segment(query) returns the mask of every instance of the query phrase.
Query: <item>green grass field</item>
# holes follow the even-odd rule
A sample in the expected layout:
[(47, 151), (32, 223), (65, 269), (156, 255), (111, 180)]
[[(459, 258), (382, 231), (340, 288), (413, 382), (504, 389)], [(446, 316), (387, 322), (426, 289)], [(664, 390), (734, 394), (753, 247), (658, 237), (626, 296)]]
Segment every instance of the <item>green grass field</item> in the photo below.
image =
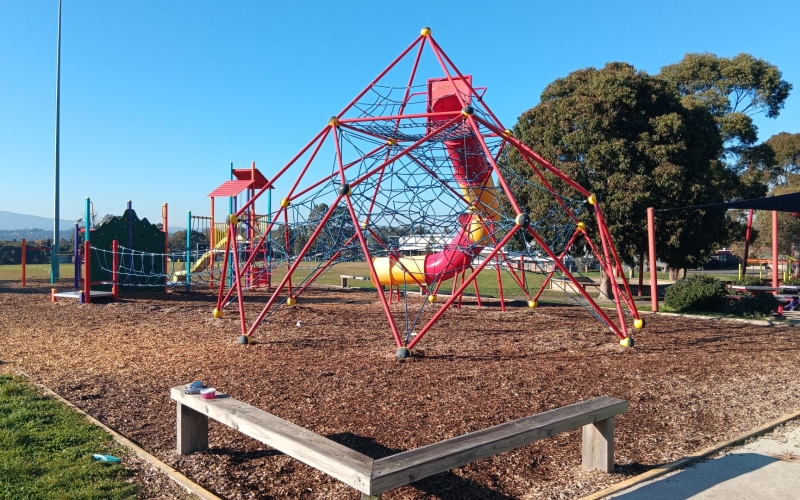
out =
[(118, 464), (104, 464), (91, 459), (94, 453), (119, 455), (125, 450), (114, 446), (110, 436), (84, 419), (81, 415), (57, 401), (40, 395), (22, 379), (0, 374), (0, 498), (17, 499), (132, 499), (137, 497), (138, 487), (125, 480), (133, 474)]

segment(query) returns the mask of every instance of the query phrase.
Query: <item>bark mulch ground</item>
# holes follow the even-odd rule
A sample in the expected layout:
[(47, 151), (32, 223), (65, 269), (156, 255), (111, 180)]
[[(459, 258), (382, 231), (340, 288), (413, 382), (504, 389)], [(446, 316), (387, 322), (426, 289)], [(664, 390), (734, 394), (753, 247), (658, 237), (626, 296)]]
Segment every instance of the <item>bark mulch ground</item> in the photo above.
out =
[[(300, 298), (296, 307), (279, 310), (257, 331), (255, 346), (237, 346), (238, 318), (235, 309), (219, 320), (211, 317), (215, 297), (208, 292), (145, 294), (125, 293), (118, 303), (81, 305), (69, 300), (50, 303), (48, 286), (20, 289), (17, 284), (0, 283), (0, 358), (6, 367), (21, 369), (211, 491), (228, 499), (285, 498), (318, 499), (358, 499), (358, 492), (221, 424), (211, 423), (209, 451), (188, 456), (175, 455), (175, 407), (168, 394), (171, 387), (199, 379), (225, 393), (376, 458), (601, 395), (628, 399), (631, 411), (617, 418), (615, 474), (581, 470), (579, 429), (385, 493), (384, 499), (501, 499), (576, 498), (728, 438), (800, 408), (800, 343), (797, 329), (646, 315), (646, 329), (635, 332), (636, 348), (622, 349), (613, 334), (583, 308), (566, 306), (512, 307), (502, 313), (496, 303), (449, 310), (419, 345), (425, 356), (411, 361), (397, 361), (385, 317), (375, 293), (331, 288), (312, 289)], [(254, 317), (267, 295), (248, 294), (248, 316)], [(402, 315), (401, 305), (393, 305), (395, 314)]]

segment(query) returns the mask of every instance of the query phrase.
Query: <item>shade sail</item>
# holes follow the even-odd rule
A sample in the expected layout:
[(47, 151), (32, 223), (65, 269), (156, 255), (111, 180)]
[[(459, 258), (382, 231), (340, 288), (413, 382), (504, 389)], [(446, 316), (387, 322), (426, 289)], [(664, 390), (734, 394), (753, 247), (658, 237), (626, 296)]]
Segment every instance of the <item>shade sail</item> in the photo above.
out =
[(655, 211), (687, 210), (692, 209), (745, 209), (762, 210), (786, 212), (800, 212), (800, 192), (788, 194), (754, 199), (734, 201), (732, 202), (693, 206), (665, 209), (658, 209)]

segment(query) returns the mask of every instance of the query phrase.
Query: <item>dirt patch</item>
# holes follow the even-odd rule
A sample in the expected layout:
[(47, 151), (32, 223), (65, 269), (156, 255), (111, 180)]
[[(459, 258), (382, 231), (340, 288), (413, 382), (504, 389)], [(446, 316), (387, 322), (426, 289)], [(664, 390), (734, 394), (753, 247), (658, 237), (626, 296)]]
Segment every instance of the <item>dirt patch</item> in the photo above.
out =
[[(725, 439), (800, 408), (800, 380), (797, 376), (800, 346), (796, 329), (647, 316), (647, 329), (636, 332), (636, 349), (619, 348), (615, 337), (588, 312), (580, 307), (512, 307), (502, 313), (496, 305), (448, 310), (419, 346), (426, 356), (406, 363), (394, 359), (394, 343), (375, 293), (312, 288), (294, 307), (281, 310), (256, 332), (257, 345), (237, 346), (238, 318), (235, 308), (220, 320), (211, 317), (214, 297), (206, 292), (128, 295), (115, 304), (79, 306), (73, 301), (49, 302), (49, 287), (21, 290), (14, 284), (0, 284), (0, 357), (9, 367), (18, 366), (102, 422), (115, 429), (207, 489), (229, 499), (284, 498), (360, 498), (356, 491), (227, 427), (211, 423), (209, 451), (184, 457), (175, 455), (175, 407), (169, 396), (170, 387), (199, 379), (232, 396), (376, 458), (601, 395), (630, 400), (630, 412), (617, 418), (616, 474), (581, 470), (579, 429), (385, 493), (384, 499), (439, 499), (576, 498)], [(250, 294), (246, 300), (263, 304), (267, 295)], [(396, 314), (403, 314), (402, 305), (393, 305)], [(248, 307), (248, 315), (255, 316), (257, 307)]]

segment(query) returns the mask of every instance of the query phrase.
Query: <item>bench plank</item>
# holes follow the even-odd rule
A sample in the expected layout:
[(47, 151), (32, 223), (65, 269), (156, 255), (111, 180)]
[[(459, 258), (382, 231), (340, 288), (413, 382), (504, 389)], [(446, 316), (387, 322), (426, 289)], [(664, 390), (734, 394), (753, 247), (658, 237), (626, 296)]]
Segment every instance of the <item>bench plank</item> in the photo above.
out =
[(171, 398), (177, 401), (179, 406), (183, 405), (216, 420), (305, 463), (347, 484), (360, 491), (367, 491), (369, 487), (371, 471), (373, 467), (373, 459), (292, 423), (252, 406), (219, 393), (215, 399), (206, 400), (197, 395), (188, 395), (184, 393), (186, 386), (179, 386), (171, 389)]
[(628, 401), (604, 396), (498, 425), (374, 461), (370, 493), (375, 495), (448, 470), (564, 432), (611, 418), (628, 410)]

